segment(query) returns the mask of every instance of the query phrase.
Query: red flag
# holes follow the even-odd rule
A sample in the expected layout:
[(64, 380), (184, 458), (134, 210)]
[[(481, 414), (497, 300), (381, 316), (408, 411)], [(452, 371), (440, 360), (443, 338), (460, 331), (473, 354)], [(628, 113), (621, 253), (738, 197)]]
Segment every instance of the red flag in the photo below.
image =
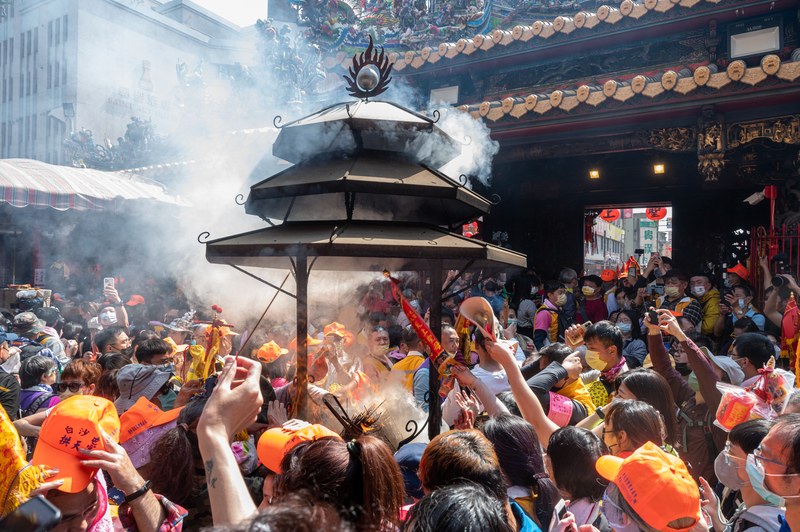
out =
[[(402, 295), (399, 289), (400, 281), (392, 277), (387, 270), (384, 270), (384, 275), (391, 280), (393, 293), (400, 302), (403, 310), (409, 320), (412, 327), (421, 341), (428, 347), (431, 354), (431, 363), (439, 370), (440, 376), (450, 381), (448, 388), (443, 381), (439, 394), (444, 397), (452, 387), (452, 378), (447, 368), (447, 364), (450, 357), (423, 319), (409, 303), (405, 299)], [(454, 359), (455, 365), (466, 366), (466, 362), (462, 354), (459, 351)]]

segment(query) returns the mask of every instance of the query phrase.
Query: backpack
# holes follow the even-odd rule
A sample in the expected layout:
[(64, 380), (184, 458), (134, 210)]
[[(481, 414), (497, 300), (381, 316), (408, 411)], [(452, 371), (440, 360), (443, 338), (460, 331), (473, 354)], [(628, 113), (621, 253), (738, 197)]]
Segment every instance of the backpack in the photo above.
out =
[(683, 430), (682, 437), (682, 447), (685, 452), (688, 448), (688, 439), (687, 432), (688, 428), (700, 426), (703, 427), (703, 434), (707, 444), (709, 460), (713, 464), (719, 453), (713, 439), (712, 428), (715, 415), (710, 409), (706, 408), (706, 412), (702, 421), (691, 420), (686, 413), (689, 409), (690, 398), (682, 404), (677, 413), (677, 420), (679, 423), (682, 417), (687, 423)]
[[(56, 393), (44, 392), (36, 397), (25, 411), (20, 410), (20, 418), (29, 416), (37, 412), (41, 407), (41, 406), (52, 398), (58, 396)], [(32, 460), (33, 454), (38, 438), (36, 437), (25, 437), (27, 448), (26, 460), (30, 462)]]

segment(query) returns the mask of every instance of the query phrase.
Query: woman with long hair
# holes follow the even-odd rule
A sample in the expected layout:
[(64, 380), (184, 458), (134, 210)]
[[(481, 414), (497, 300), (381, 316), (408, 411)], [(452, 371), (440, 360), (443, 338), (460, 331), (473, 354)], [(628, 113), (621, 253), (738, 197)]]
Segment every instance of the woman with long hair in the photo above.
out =
[(549, 525), (553, 510), (559, 499), (558, 489), (547, 474), (538, 437), (532, 425), (520, 417), (507, 414), (490, 417), (478, 424), (476, 428), (482, 432), (492, 444), (499, 460), (501, 468), (506, 479), (508, 496), (522, 507), (536, 522), (541, 529)]
[(671, 389), (665, 378), (653, 370), (641, 368), (637, 368), (621, 375), (616, 382), (618, 400), (638, 400), (649, 404), (662, 416), (665, 429), (664, 442), (673, 448), (678, 444), (678, 426), (676, 416), (676, 408)]
[(282, 474), (277, 478), (274, 488), (276, 497), (305, 490), (318, 501), (332, 505), (343, 519), (354, 524), (357, 532), (396, 530), (400, 527), (399, 511), (403, 503), (404, 489), (403, 477), (388, 445), (378, 438), (370, 436), (362, 436), (348, 442), (336, 437), (325, 437), (299, 443), (286, 454), (281, 463)]

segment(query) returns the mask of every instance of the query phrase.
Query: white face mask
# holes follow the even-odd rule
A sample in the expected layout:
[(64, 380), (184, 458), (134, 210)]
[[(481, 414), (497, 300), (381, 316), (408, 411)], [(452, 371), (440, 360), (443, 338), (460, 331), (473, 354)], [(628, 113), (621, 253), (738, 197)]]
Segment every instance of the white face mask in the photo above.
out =
[(706, 292), (705, 288), (702, 286), (696, 286), (692, 287), (692, 292), (698, 297), (702, 297)]
[(745, 304), (745, 300), (743, 299), (739, 299), (738, 302), (740, 308), (742, 309), (746, 308)]
[(113, 325), (117, 323), (117, 319), (115, 311), (107, 311), (100, 314), (99, 317), (100, 322), (103, 327), (107, 327)]
[(420, 305), (418, 301), (416, 300), (412, 301), (411, 300), (410, 304), (415, 310), (419, 310), (420, 309)]

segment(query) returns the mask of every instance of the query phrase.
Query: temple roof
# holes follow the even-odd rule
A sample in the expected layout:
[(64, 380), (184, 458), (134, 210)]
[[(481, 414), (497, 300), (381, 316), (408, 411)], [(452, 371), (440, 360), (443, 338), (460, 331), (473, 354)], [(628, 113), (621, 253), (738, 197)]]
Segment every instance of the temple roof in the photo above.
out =
[[(719, 23), (736, 18), (739, 11), (747, 6), (749, 16), (790, 8), (797, 3), (793, 0), (778, 0), (772, 3), (760, 1), (712, 0), (646, 0), (640, 3), (632, 0), (623, 0), (618, 6), (604, 5), (593, 12), (585, 11), (534, 21), (529, 25), (517, 25), (507, 29), (498, 29), (467, 39), (442, 43), (435, 47), (425, 47), (420, 50), (401, 53), (390, 53), (389, 58), (395, 73), (409, 74), (433, 69), (448, 68), (460, 63), (484, 61), (498, 57), (545, 49), (562, 44), (578, 43), (611, 34), (647, 29), (648, 33), (646, 38), (650, 39), (657, 35), (675, 34), (674, 23), (688, 27), (697, 27), (697, 19), (712, 17)], [(352, 64), (352, 56), (344, 50), (325, 58), (323, 64), (329, 70), (340, 66), (346, 71)]]
[(683, 99), (687, 101), (766, 88), (774, 89), (783, 87), (796, 90), (800, 76), (800, 48), (791, 52), (792, 61), (782, 62), (777, 55), (766, 55), (759, 66), (748, 68), (742, 60), (731, 61), (722, 72), (716, 64), (698, 65), (689, 65), (679, 68), (627, 76), (617, 79), (598, 80), (597, 84), (585, 84), (568, 88), (513, 95), (501, 99), (460, 106), (459, 110), (470, 113), (474, 118), (484, 118), (491, 122), (502, 121), (506, 123), (525, 122), (583, 115), (597, 112), (656, 105), (672, 99)]

